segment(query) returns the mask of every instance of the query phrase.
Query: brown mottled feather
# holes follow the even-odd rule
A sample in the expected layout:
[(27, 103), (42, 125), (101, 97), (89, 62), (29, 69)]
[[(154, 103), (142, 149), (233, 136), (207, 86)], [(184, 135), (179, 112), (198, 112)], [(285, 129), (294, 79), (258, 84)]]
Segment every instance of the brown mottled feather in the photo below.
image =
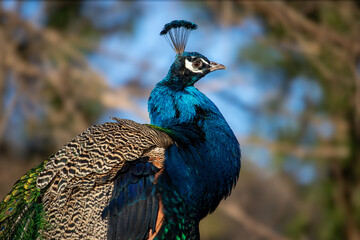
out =
[(111, 122), (91, 127), (64, 146), (46, 163), (45, 168), (40, 174), (37, 180), (37, 186), (41, 189), (46, 189), (45, 193), (42, 198), (47, 219), (52, 226), (43, 233), (45, 238), (66, 239), (106, 239), (107, 234), (107, 219), (102, 219), (101, 213), (108, 204), (113, 190), (112, 180), (127, 161), (133, 161), (142, 157), (149, 157), (149, 161), (153, 163), (157, 168), (162, 168), (164, 164), (164, 157), (165, 149), (173, 143), (170, 137), (165, 133), (130, 120), (112, 118), (118, 122)]

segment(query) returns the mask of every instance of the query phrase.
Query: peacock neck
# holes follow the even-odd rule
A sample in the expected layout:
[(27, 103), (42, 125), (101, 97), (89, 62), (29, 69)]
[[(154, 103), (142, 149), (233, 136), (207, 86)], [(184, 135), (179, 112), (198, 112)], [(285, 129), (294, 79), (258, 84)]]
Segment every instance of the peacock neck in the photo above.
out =
[(226, 123), (218, 109), (208, 98), (192, 85), (186, 86), (177, 84), (175, 81), (183, 81), (181, 80), (174, 80), (175, 76), (169, 77), (169, 74), (165, 79), (157, 84), (150, 96), (148, 104), (149, 115), (151, 120), (151, 123), (157, 126), (167, 128), (167, 127), (193, 124), (197, 125), (198, 123), (206, 118), (211, 117), (216, 118), (218, 121)]
[[(151, 94), (149, 100), (149, 113), (152, 124), (165, 129), (177, 143), (166, 150), (165, 174), (161, 175), (158, 183), (161, 188), (165, 208), (168, 212), (167, 220), (175, 217), (179, 220), (188, 219), (191, 214), (195, 217), (191, 219), (197, 227), (199, 221), (209, 213), (215, 210), (219, 203), (224, 197), (228, 196), (238, 177), (240, 168), (240, 153), (239, 144), (234, 134), (216, 106), (202, 93), (192, 86), (188, 86), (181, 88), (175, 88), (166, 82), (159, 82)], [(175, 199), (170, 195), (165, 195), (175, 191), (179, 199)], [(186, 207), (189, 212), (180, 211), (181, 207)], [(181, 205), (173, 205), (174, 201), (180, 201)], [(177, 229), (176, 234), (181, 234), (183, 229)], [(169, 200), (163, 196), (170, 196)], [(172, 227), (171, 221), (167, 223)]]

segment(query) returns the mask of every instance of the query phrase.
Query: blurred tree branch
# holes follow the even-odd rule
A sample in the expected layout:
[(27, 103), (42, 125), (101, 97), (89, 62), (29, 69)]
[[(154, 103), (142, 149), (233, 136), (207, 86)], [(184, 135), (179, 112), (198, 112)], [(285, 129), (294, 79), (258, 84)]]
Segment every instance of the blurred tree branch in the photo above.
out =
[(266, 226), (262, 224), (258, 221), (254, 219), (249, 215), (245, 213), (243, 209), (233, 203), (226, 202), (226, 203), (220, 205), (220, 210), (221, 210), (228, 216), (242, 225), (250, 231), (254, 233), (262, 239), (275, 240), (287, 240), (289, 239), (283, 236), (282, 236)]
[[(32, 108), (23, 112), (30, 114), (29, 118), (38, 117), (44, 119), (39, 122), (46, 121), (40, 125), (29, 130), (37, 135), (51, 135), (51, 139), (57, 140), (57, 147), (78, 133), (79, 129), (85, 129), (89, 124), (83, 112), (79, 111), (84, 101), (99, 101), (102, 90), (107, 87), (103, 79), (89, 68), (84, 56), (76, 47), (79, 42), (84, 43), (78, 36), (69, 34), (63, 35), (46, 27), (36, 28), (32, 24), (21, 18), (14, 12), (10, 12), (0, 9), (0, 41), (2, 45), (0, 67), (2, 80), (0, 85), (2, 92), (14, 86), (16, 94), (10, 104), (5, 105), (5, 99), (6, 95), (2, 95), (0, 113), (0, 143), (4, 140), (1, 138), (14, 109), (19, 106)], [(34, 115), (34, 109), (44, 104), (48, 106), (41, 107), (47, 117), (43, 118), (39, 115)], [(79, 88), (87, 84), (86, 93)], [(77, 81), (77, 85), (72, 85), (71, 81)], [(81, 96), (75, 92), (82, 92)], [(72, 124), (65, 124), (70, 120)], [(64, 124), (68, 125), (64, 131)], [(17, 83), (11, 86), (10, 82)], [(78, 86), (79, 90), (73, 87)]]
[[(352, 57), (357, 57), (360, 53), (360, 43), (357, 41), (358, 33), (357, 36), (345, 35), (340, 34), (322, 23), (318, 24), (304, 17), (304, 14), (296, 10), (288, 4), (282, 1), (274, 1), (270, 4), (264, 1), (239, 1), (239, 3), (243, 5), (248, 9), (264, 15), (268, 18), (281, 24), (290, 31), (287, 33), (312, 37), (312, 43), (323, 45), (330, 45), (335, 48), (338, 54), (346, 58), (348, 53)], [(350, 3), (347, 7), (352, 8), (354, 4)]]
[(328, 160), (332, 158), (343, 158), (349, 155), (348, 148), (344, 146), (345, 147), (340, 147), (335, 148), (331, 145), (316, 146), (312, 147), (297, 146), (290, 143), (281, 142), (277, 141), (267, 141), (260, 138), (253, 137), (246, 139), (239, 139), (240, 144), (244, 146), (248, 145), (252, 145), (262, 147), (264, 147), (270, 151), (274, 154), (284, 154), (293, 156), (297, 157), (301, 159), (307, 158), (324, 159)]
[[(342, 1), (338, 2), (328, 1), (238, 1), (222, 4), (213, 2), (208, 4), (214, 14), (221, 19), (226, 19), (226, 24), (237, 24), (243, 19), (228, 13), (234, 9), (240, 9), (242, 16), (250, 16), (258, 18), (266, 26), (264, 37), (257, 42), (269, 48), (276, 49), (284, 59), (275, 68), (279, 68), (284, 72), (288, 71), (284, 82), (291, 82), (295, 76), (303, 75), (309, 76), (320, 84), (324, 93), (323, 103), (316, 110), (326, 114), (336, 130), (332, 139), (324, 143), (318, 138), (317, 143), (311, 150), (301, 148), (302, 138), (287, 138), (270, 143), (263, 143), (270, 149), (282, 152), (290, 152), (301, 159), (305, 157), (313, 157), (314, 161), (323, 160), (319, 171), (326, 173), (320, 177), (322, 186), (309, 191), (317, 192), (323, 221), (317, 222), (316, 216), (312, 216), (313, 224), (317, 230), (313, 235), (317, 239), (337, 239), (341, 237), (354, 240), (360, 239), (360, 205), (358, 200), (360, 185), (359, 171), (360, 167), (360, 78), (359, 74), (360, 44), (360, 22), (360, 5), (354, 1)], [(315, 114), (313, 110), (303, 112), (303, 123), (298, 135), (306, 131), (311, 122), (312, 117), (308, 117), (309, 114)], [(291, 142), (283, 144), (284, 139)], [(301, 63), (298, 59), (305, 59)]]

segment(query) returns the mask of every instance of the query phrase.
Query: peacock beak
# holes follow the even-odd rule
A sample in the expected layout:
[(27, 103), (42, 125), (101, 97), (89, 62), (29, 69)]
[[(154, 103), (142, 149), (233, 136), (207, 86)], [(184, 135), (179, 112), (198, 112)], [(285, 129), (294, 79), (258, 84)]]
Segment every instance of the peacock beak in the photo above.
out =
[(214, 62), (211, 61), (210, 64), (210, 72), (223, 69), (227, 69), (226, 68), (224, 65)]

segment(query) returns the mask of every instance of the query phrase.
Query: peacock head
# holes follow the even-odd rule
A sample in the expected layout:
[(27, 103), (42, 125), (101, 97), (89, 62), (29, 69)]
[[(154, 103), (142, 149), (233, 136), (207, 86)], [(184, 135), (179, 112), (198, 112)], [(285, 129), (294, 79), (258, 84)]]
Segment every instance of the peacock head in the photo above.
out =
[(176, 58), (169, 71), (170, 81), (176, 81), (177, 83), (181, 83), (181, 85), (190, 86), (209, 73), (218, 70), (227, 68), (224, 65), (211, 61), (201, 54), (196, 52), (184, 52), (186, 45), (191, 30), (197, 29), (197, 25), (193, 23), (183, 20), (175, 20), (165, 25), (163, 30), (161, 31), (160, 35), (164, 35), (170, 45), (176, 53)]

